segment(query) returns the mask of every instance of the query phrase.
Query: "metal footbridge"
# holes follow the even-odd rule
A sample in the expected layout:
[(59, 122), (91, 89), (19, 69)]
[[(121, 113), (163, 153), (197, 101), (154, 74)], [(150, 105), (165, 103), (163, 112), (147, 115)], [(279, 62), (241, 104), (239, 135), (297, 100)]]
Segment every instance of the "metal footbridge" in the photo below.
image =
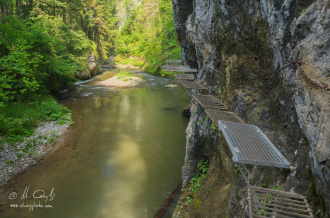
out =
[[(195, 79), (195, 73), (199, 72), (187, 65), (177, 65), (183, 62), (180, 60), (170, 60), (162, 67), (165, 71), (182, 72), (182, 74), (177, 74), (176, 79), (180, 85), (184, 89), (194, 102), (198, 103), (203, 108), (205, 112), (222, 133), (233, 155), (232, 159), (234, 163), (241, 164), (246, 169), (245, 164), (254, 165), (283, 168), (290, 168), (290, 164), (288, 161), (262, 131), (259, 127), (245, 123), (243, 119), (233, 112), (228, 111), (228, 107), (213, 95), (197, 94), (191, 90), (195, 90), (202, 92), (209, 89), (205, 85), (198, 83)], [(298, 194), (257, 187), (251, 185), (240, 168), (240, 171), (248, 185), (248, 191), (249, 213), (250, 217), (313, 217), (312, 211), (305, 197)], [(188, 72), (191, 74), (186, 74)]]

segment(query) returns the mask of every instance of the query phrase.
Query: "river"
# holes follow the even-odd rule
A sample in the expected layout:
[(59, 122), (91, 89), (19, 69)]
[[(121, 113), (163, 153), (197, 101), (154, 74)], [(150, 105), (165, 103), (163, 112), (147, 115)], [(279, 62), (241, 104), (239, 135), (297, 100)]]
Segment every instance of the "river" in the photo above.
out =
[[(142, 72), (135, 72), (147, 81), (144, 85), (136, 88), (115, 89), (96, 86), (95, 83), (111, 77), (120, 71), (112, 70), (97, 76), (86, 82), (76, 83), (71, 89), (61, 91), (60, 102), (72, 110), (74, 123), (61, 139), (60, 146), (43, 160), (42, 163), (30, 168), (30, 170), (17, 178), (12, 185), (4, 190), (5, 196), (0, 213), (0, 217), (31, 217), (35, 218), (66, 217), (70, 218), (79, 217), (111, 217), (126, 218), (133, 217), (152, 217), (181, 180), (181, 168), (184, 162), (185, 150), (185, 129), (189, 120), (181, 115), (182, 109), (189, 104), (189, 98), (179, 89), (168, 89), (163, 87), (167, 84), (171, 84), (172, 80), (153, 76)], [(33, 209), (27, 206), (36, 204)]]

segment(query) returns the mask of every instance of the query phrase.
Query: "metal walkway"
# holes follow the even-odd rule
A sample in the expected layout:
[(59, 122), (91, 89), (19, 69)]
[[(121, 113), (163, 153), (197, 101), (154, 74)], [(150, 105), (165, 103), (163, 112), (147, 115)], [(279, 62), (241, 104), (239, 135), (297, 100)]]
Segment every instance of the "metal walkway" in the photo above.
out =
[(163, 65), (162, 68), (163, 69), (165, 70), (163, 71), (181, 72), (193, 72), (197, 73), (197, 69), (193, 68), (189, 68), (191, 67), (187, 65)]
[(182, 62), (182, 60), (167, 60), (167, 64), (170, 65), (171, 63), (176, 64), (181, 64)]
[(194, 80), (195, 78), (193, 74), (177, 74), (175, 79), (178, 80)]
[(205, 111), (210, 118), (217, 127), (218, 127), (218, 120), (227, 121), (231, 122), (244, 123), (243, 119), (239, 117), (239, 116), (232, 112), (225, 111), (211, 110), (206, 109)]
[(188, 89), (199, 89), (203, 90), (203, 89), (207, 90), (208, 88), (206, 86), (200, 85), (202, 84), (195, 82), (197, 81), (190, 81), (182, 80), (177, 81), (184, 87)]
[(170, 68), (179, 68), (177, 69), (182, 68), (186, 68), (191, 69), (189, 65), (163, 65), (162, 67), (163, 69)]
[(228, 108), (227, 106), (223, 104), (220, 100), (211, 95), (192, 95), (195, 100), (204, 108), (218, 109), (223, 110), (227, 110)]
[[(190, 74), (180, 74), (175, 77), (190, 97), (195, 99), (204, 109), (213, 122), (223, 134), (233, 154), (233, 161), (242, 165), (247, 172), (248, 172), (244, 164), (249, 164), (276, 167), (285, 168), (290, 168), (290, 164), (280, 152), (257, 126), (245, 124), (242, 118), (232, 112), (224, 111), (218, 111), (229, 109), (220, 100), (211, 95), (201, 95), (193, 94), (187, 89), (208, 89), (194, 80), (194, 75)], [(241, 168), (239, 167), (241, 173), (248, 185), (248, 196), (249, 212), (250, 218), (271, 217), (282, 217), (286, 218), (295, 217), (302, 217), (309, 218), (314, 217), (309, 205), (305, 197), (298, 194), (268, 189), (252, 186)], [(172, 65), (163, 66), (164, 71), (197, 72), (197, 69), (192, 69), (188, 66)], [(168, 63), (181, 63), (181, 61), (168, 60)], [(211, 110), (206, 108), (216, 109), (218, 110)]]
[(280, 191), (258, 187), (250, 186), (248, 189), (248, 194), (249, 212), (250, 218), (259, 217), (284, 217), (288, 218), (295, 217), (303, 217), (310, 218), (314, 217), (309, 205), (305, 197), (299, 194)]
[(224, 121), (218, 120), (219, 129), (223, 134), (233, 154), (233, 161), (238, 163), (259, 165), (275, 167), (286, 168), (290, 168), (290, 164), (275, 146), (271, 142), (257, 126)]

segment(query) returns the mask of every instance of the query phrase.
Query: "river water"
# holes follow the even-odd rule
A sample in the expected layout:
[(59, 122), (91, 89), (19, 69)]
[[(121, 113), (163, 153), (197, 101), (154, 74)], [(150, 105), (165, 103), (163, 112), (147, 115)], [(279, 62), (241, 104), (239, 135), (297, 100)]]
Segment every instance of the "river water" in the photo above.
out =
[[(189, 98), (179, 89), (165, 89), (164, 85), (172, 83), (172, 80), (152, 76), (142, 72), (135, 72), (147, 81), (144, 85), (136, 88), (119, 89), (99, 87), (94, 84), (111, 77), (119, 71), (113, 70), (104, 73), (86, 82), (78, 83), (68, 90), (63, 90), (59, 100), (72, 111), (75, 124), (71, 127), (62, 139), (61, 145), (40, 164), (30, 168), (30, 170), (17, 178), (12, 186), (3, 191), (5, 200), (2, 204), (0, 217), (66, 217), (70, 218), (79, 217), (117, 217), (121, 218), (132, 217), (153, 217), (162, 204), (179, 183), (181, 178), (181, 168), (184, 162), (185, 150), (185, 129), (189, 120), (181, 116), (181, 111), (189, 102)], [(27, 206), (34, 205), (40, 206), (32, 208)]]

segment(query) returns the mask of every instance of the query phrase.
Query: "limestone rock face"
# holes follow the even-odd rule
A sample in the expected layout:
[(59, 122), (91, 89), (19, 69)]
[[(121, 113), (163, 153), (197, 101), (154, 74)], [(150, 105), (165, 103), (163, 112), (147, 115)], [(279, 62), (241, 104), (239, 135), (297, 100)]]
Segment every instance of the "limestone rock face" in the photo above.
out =
[(98, 72), (98, 70), (96, 58), (94, 55), (95, 54), (90, 54), (87, 61), (88, 67), (88, 69), (86, 69), (82, 72), (77, 74), (76, 77), (77, 79), (84, 80), (90, 79), (91, 77), (96, 75)]
[(87, 69), (82, 72), (77, 74), (76, 77), (77, 79), (82, 80), (86, 80), (91, 78), (91, 74), (89, 70), (90, 69)]
[[(330, 85), (330, 0), (321, 0), (317, 1), (307, 0), (242, 1), (238, 0), (227, 1), (223, 0), (173, 0), (175, 25), (182, 50), (181, 57), (185, 64), (198, 68), (197, 81), (207, 86), (209, 94), (217, 96), (233, 111), (245, 119), (246, 123), (258, 125), (273, 143), (289, 161), (293, 167), (292, 171), (282, 170), (266, 167), (251, 167), (250, 177), (254, 186), (266, 181), (269, 187), (281, 185), (284, 190), (300, 193), (308, 197), (309, 202), (318, 196), (310, 192), (310, 184), (313, 179), (307, 172), (311, 170), (316, 183), (317, 191), (323, 198), (328, 214), (330, 207), (330, 94), (328, 89)], [(230, 151), (228, 154), (219, 152), (218, 145), (208, 145), (206, 149), (199, 150), (218, 135), (205, 130), (212, 124), (205, 122), (200, 123), (200, 117), (205, 116), (203, 110), (194, 108), (197, 112), (193, 112), (187, 130), (187, 149), (186, 160), (183, 170), (183, 180), (186, 185), (195, 174), (198, 160), (206, 157), (210, 160), (215, 160), (211, 164), (219, 163), (218, 172), (212, 167), (214, 174), (236, 178), (229, 169), (232, 164)], [(235, 210), (228, 208), (218, 213), (227, 216), (240, 216), (246, 209), (246, 194), (240, 194), (241, 187), (230, 185), (231, 194), (225, 195), (230, 205), (236, 205)], [(207, 216), (207, 205), (225, 202), (219, 198), (212, 198), (213, 202), (206, 200), (198, 204), (201, 210), (189, 205), (188, 214), (192, 217)], [(207, 175), (204, 184), (201, 188), (202, 195), (209, 192), (212, 175)], [(295, 60), (300, 61), (302, 65), (297, 71), (297, 64), (292, 64), (283, 70), (273, 73), (267, 73), (281, 68)], [(249, 56), (258, 56), (257, 64), (264, 70), (263, 72)], [(175, 215), (183, 212), (177, 209)], [(186, 201), (181, 197), (182, 204)], [(227, 147), (224, 141), (222, 147)]]
[(110, 57), (109, 59), (105, 60), (101, 60), (99, 61), (102, 66), (101, 67), (101, 68), (106, 69), (110, 69), (115, 68), (115, 66), (114, 57)]
[(92, 54), (90, 54), (88, 60), (88, 68), (90, 72), (91, 76), (95, 76), (97, 73), (97, 65), (95, 56)]

